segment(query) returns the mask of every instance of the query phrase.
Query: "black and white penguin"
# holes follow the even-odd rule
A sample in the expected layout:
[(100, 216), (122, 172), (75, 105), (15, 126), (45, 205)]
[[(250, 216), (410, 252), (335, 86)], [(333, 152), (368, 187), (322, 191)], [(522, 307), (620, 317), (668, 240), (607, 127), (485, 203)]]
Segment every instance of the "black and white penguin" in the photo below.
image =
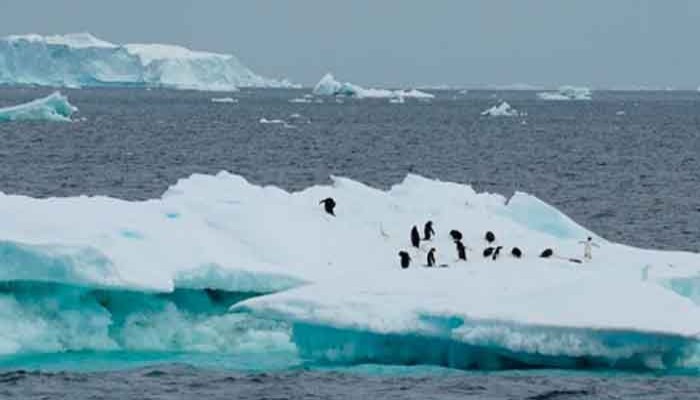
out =
[(458, 258), (459, 260), (463, 260), (465, 261), (467, 260), (466, 255), (466, 249), (464, 245), (460, 240), (456, 240), (455, 242), (457, 250)]
[(336, 204), (335, 200), (330, 197), (320, 201), (319, 204), (323, 204), (326, 212), (327, 213), (333, 216), (335, 216), (334, 211)]
[(487, 231), (485, 235), (485, 240), (490, 244), (492, 244), (496, 239), (495, 235), (493, 232), (489, 231)]
[(435, 258), (435, 254), (434, 254), (436, 250), (435, 248), (431, 248), (428, 253), (427, 256), (427, 266), (430, 267), (434, 267), (436, 262)]
[(494, 251), (492, 256), (492, 260), (496, 260), (500, 253), (500, 251), (502, 248), (502, 246), (497, 246)]
[(490, 257), (493, 253), (495, 249), (494, 247), (486, 247), (483, 252), (483, 256), (486, 258)]
[(424, 226), (424, 236), (423, 240), (431, 240), (432, 236), (436, 234), (433, 228), (433, 223), (432, 221), (428, 221)]
[(410, 266), (411, 258), (408, 252), (404, 251), (400, 251), (398, 254), (400, 258), (400, 264), (402, 269), (406, 269)]
[(418, 248), (420, 247), (420, 236), (418, 230), (416, 226), (413, 226), (411, 230), (410, 239), (411, 237), (411, 243), (413, 247)]
[(513, 247), (511, 251), (511, 255), (516, 258), (521, 258), (522, 256), (522, 251), (517, 247)]
[(453, 229), (449, 233), (451, 237), (454, 241), (458, 241), (462, 240), (463, 236), (461, 232)]
[(552, 256), (553, 254), (553, 250), (549, 248), (546, 249), (541, 252), (540, 257), (542, 258), (548, 258)]

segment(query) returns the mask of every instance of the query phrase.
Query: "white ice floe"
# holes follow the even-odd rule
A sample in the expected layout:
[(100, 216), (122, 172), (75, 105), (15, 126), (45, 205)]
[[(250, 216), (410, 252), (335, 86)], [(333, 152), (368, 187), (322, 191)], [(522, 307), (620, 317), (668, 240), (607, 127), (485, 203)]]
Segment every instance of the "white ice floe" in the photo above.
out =
[[(159, 350), (179, 341), (163, 338), (169, 325), (176, 332), (191, 328), (191, 335), (178, 333), (192, 348), (217, 351), (240, 332), (217, 317), (196, 325), (180, 324), (180, 314), (159, 314), (156, 322), (135, 316), (118, 320), (120, 337), (110, 337), (114, 291), (128, 289), (130, 293), (170, 293), (176, 290), (205, 288), (258, 296), (234, 305), (230, 318), (250, 317), (291, 327), (291, 337), (282, 329), (275, 334), (290, 339), (304, 356), (338, 362), (424, 363), (462, 367), (497, 368), (510, 365), (569, 367), (584, 365), (659, 369), (693, 365), (700, 328), (700, 256), (695, 253), (645, 250), (610, 242), (582, 227), (555, 208), (520, 191), (508, 199), (496, 194), (476, 193), (470, 186), (410, 176), (386, 192), (349, 179), (334, 177), (332, 184), (290, 193), (274, 186), (257, 186), (224, 171), (215, 176), (197, 175), (181, 180), (157, 200), (131, 202), (101, 196), (41, 199), (0, 194), (0, 281), (20, 286), (0, 295), (0, 353), (62, 348), (87, 350), (112, 346)], [(46, 306), (32, 303), (22, 282), (56, 283), (105, 291), (88, 311), (74, 312), (80, 303), (68, 296), (52, 307), (64, 313), (60, 323), (44, 322)], [(410, 247), (409, 230), (432, 219), (437, 235), (418, 249)], [(496, 245), (504, 247), (498, 260), (481, 257), (486, 229), (496, 233)], [(457, 261), (455, 246), (447, 232), (461, 230), (469, 261)], [(589, 235), (599, 244), (591, 261), (577, 263), (584, 251), (579, 241)], [(329, 196), (336, 200), (335, 217), (325, 214), (318, 201)], [(439, 268), (424, 268), (427, 248), (436, 247)], [(408, 251), (413, 260), (408, 270), (399, 268), (398, 251)], [(537, 257), (544, 248), (554, 249), (554, 258)], [(523, 251), (522, 259), (509, 255), (515, 245)], [(135, 309), (146, 306), (141, 299), (128, 304)], [(199, 340), (216, 330), (216, 339)], [(60, 330), (61, 338), (48, 341)]]
[(212, 97), (211, 102), (216, 103), (238, 103), (238, 99), (237, 99), (230, 97), (225, 97), (223, 98), (213, 98)]

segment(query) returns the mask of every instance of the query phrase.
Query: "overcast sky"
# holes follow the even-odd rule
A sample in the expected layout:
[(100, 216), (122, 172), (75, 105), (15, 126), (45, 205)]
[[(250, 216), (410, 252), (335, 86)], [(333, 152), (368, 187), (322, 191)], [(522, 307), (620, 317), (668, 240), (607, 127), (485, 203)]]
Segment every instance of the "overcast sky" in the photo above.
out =
[(597, 87), (628, 87), (633, 86), (695, 88), (700, 84), (700, 0), (643, 1), (639, 0), (456, 0), (452, 1), (336, 0), (237, 0), (233, 1), (143, 0), (98, 1), (94, 0), (0, 0), (0, 35), (31, 32), (46, 34), (88, 31), (103, 39), (117, 43), (150, 42), (181, 44), (194, 49), (232, 53), (257, 73), (272, 77), (287, 77), (298, 83), (313, 84), (327, 71), (334, 72), (339, 79), (365, 85), (428, 85), (477, 86), (525, 83), (536, 85), (582, 84)]

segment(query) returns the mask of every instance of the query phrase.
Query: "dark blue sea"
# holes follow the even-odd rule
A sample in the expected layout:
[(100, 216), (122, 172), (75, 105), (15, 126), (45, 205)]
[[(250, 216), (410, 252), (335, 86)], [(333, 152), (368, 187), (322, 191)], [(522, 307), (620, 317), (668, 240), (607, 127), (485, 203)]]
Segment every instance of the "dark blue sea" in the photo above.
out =
[[(592, 101), (543, 101), (530, 91), (434, 91), (436, 99), (392, 104), (385, 100), (324, 99), (307, 103), (289, 102), (310, 92), (306, 90), (243, 90), (232, 94), (142, 89), (84, 89), (63, 91), (80, 110), (73, 123), (13, 122), (0, 124), (0, 191), (37, 197), (105, 195), (136, 201), (160, 196), (172, 183), (191, 174), (229, 170), (259, 184), (272, 184), (292, 191), (329, 182), (329, 175), (346, 176), (384, 189), (400, 181), (410, 172), (428, 177), (472, 184), (477, 189), (509, 195), (517, 190), (534, 194), (607, 239), (641, 247), (700, 251), (700, 92), (594, 92)], [(299, 359), (293, 351), (274, 350), (246, 354), (130, 353), (59, 353), (0, 356), (0, 399), (187, 399), (202, 396), (213, 399), (404, 399), (700, 399), (700, 379), (694, 371), (662, 375), (645, 372), (544, 370), (464, 371), (421, 366), (326, 366)], [(26, 102), (50, 93), (46, 88), (0, 88), (0, 107)], [(503, 99), (525, 115), (514, 117), (486, 117), (479, 114)], [(213, 103), (212, 98), (231, 96), (238, 103)], [(262, 124), (261, 119), (282, 121)]]

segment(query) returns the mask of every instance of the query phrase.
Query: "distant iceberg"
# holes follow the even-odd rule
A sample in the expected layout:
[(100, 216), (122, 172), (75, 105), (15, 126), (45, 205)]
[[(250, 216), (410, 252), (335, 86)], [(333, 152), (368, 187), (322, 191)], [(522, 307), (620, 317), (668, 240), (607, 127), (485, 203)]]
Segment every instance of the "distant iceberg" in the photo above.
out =
[(543, 92), (537, 93), (538, 97), (543, 100), (591, 100), (592, 94), (591, 90), (586, 87), (564, 86), (559, 88), (557, 92)]
[(70, 116), (78, 109), (70, 104), (67, 98), (58, 92), (54, 93), (46, 97), (34, 100), (30, 102), (14, 106), (4, 108), (0, 108), (0, 122), (27, 120), (60, 121), (63, 122), (71, 121)]
[(230, 97), (224, 97), (222, 98), (213, 98), (212, 97), (211, 102), (216, 103), (232, 103), (230, 104), (238, 103), (238, 99), (237, 99)]
[(486, 110), (481, 113), (482, 116), (501, 117), (515, 117), (520, 116), (525, 114), (520, 112), (513, 108), (506, 101), (502, 101), (497, 105), (493, 106)]
[(336, 80), (331, 73), (326, 73), (313, 89), (313, 94), (321, 96), (342, 96), (360, 98), (398, 98), (433, 99), (435, 96), (431, 94), (414, 89), (406, 90), (396, 90), (365, 88), (359, 86), (348, 82), (342, 83)]
[(181, 46), (154, 44), (136, 44), (118, 45), (99, 39), (88, 33), (77, 33), (64, 35), (42, 36), (33, 34), (8, 36), (0, 39), (0, 84), (13, 85), (30, 85), (72, 87), (117, 86), (156, 87), (219, 91), (233, 91), (240, 87), (293, 87), (289, 82), (264, 78), (256, 74), (239, 62), (235, 56), (231, 55), (192, 51)]

